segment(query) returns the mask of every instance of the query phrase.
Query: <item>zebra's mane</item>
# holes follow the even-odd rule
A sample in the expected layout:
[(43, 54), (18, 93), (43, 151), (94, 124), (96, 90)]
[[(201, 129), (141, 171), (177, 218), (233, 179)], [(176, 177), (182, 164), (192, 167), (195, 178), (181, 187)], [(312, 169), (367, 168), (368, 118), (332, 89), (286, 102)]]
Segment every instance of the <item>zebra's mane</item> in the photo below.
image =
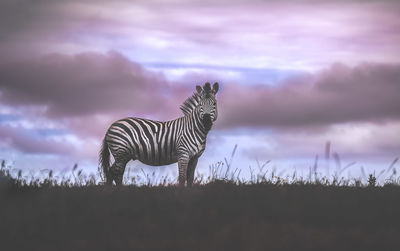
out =
[(187, 98), (181, 106), (180, 108), (185, 116), (191, 114), (197, 106), (199, 103), (201, 97), (200, 96), (198, 93), (194, 93), (191, 97)]

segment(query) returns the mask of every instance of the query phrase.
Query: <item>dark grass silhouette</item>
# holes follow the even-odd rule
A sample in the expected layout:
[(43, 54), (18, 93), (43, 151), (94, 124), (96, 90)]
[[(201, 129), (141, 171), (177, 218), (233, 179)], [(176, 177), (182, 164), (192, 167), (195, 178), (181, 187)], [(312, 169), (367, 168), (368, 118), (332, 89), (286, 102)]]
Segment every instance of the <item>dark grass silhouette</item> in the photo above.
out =
[(30, 187), (2, 189), (0, 199), (0, 212), (1, 218), (0, 231), (2, 250), (17, 249), (60, 250), (77, 250), (127, 248), (136, 249), (207, 250), (261, 250), (281, 248), (299, 249), (304, 248), (322, 248), (330, 250), (373, 248), (379, 249), (399, 247), (400, 204), (399, 200), (400, 188), (393, 186), (360, 188), (354, 187), (328, 187), (310, 184), (298, 185), (281, 185), (267, 184), (237, 185), (221, 181), (187, 189), (173, 186), (112, 188), (101, 186), (28, 188)]
[(210, 178), (199, 177), (193, 188), (179, 188), (165, 177), (154, 183), (150, 180), (155, 176), (145, 174), (140, 187), (135, 184), (116, 188), (100, 185), (94, 176), (87, 176), (75, 166), (70, 176), (59, 179), (49, 171), (45, 177), (26, 179), (21, 172), (12, 172), (3, 161), (0, 176), (0, 250), (147, 250), (151, 249), (186, 250), (267, 250), (276, 249), (299, 250), (319, 249), (330, 250), (396, 250), (400, 245), (400, 207), (398, 177), (393, 175), (395, 160), (386, 172), (391, 174), (383, 186), (378, 184), (374, 173), (367, 179), (344, 180), (334, 177), (330, 179), (318, 176), (317, 166), (312, 167), (308, 179), (299, 178), (293, 175), (291, 179), (277, 177), (273, 171), (269, 174), (265, 169), (266, 163), (259, 163), (257, 175), (254, 170), (250, 181), (240, 179), (239, 170), (232, 170), (232, 158), (210, 166)]

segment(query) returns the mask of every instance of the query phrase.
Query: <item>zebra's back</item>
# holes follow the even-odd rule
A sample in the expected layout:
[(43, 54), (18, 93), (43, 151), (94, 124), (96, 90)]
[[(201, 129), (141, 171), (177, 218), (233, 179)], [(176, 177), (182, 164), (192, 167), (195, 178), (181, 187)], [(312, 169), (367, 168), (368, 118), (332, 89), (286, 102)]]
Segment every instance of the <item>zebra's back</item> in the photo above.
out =
[(174, 121), (169, 121), (163, 122), (139, 118), (128, 117), (117, 121), (112, 124), (108, 130), (106, 136), (106, 140), (112, 153), (115, 158), (118, 158), (138, 160), (146, 164), (155, 166), (171, 164), (177, 162), (176, 149), (177, 127), (176, 129)]

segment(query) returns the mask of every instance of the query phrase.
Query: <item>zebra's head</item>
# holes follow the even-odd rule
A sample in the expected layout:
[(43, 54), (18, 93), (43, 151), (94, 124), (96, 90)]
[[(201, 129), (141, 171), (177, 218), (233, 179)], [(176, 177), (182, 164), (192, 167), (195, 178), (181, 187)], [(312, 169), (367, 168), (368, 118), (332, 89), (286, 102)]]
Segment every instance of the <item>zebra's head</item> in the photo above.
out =
[(198, 85), (199, 86), (196, 86), (197, 93), (200, 97), (200, 102), (199, 100), (198, 108), (199, 114), (204, 126), (207, 131), (211, 129), (213, 122), (215, 122), (218, 116), (216, 97), (216, 93), (218, 92), (219, 88), (219, 87), (218, 83), (214, 83), (213, 87), (211, 89), (210, 83), (206, 82), (203, 87)]

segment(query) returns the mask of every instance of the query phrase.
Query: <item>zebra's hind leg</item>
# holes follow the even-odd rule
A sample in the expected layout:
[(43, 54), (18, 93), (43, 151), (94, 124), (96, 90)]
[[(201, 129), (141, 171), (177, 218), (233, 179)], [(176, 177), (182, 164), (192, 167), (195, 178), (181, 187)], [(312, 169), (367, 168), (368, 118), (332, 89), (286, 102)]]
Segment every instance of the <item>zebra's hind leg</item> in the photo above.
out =
[(106, 178), (106, 184), (110, 186), (111, 186), (113, 181), (113, 177), (111, 171), (111, 166), (110, 169), (108, 172), (108, 173), (105, 174)]
[(112, 183), (113, 179), (118, 187), (119, 186), (122, 185), (123, 177), (126, 165), (129, 160), (129, 159), (122, 158), (124, 159), (119, 158), (115, 160), (115, 161), (113, 164), (110, 169), (111, 183)]

